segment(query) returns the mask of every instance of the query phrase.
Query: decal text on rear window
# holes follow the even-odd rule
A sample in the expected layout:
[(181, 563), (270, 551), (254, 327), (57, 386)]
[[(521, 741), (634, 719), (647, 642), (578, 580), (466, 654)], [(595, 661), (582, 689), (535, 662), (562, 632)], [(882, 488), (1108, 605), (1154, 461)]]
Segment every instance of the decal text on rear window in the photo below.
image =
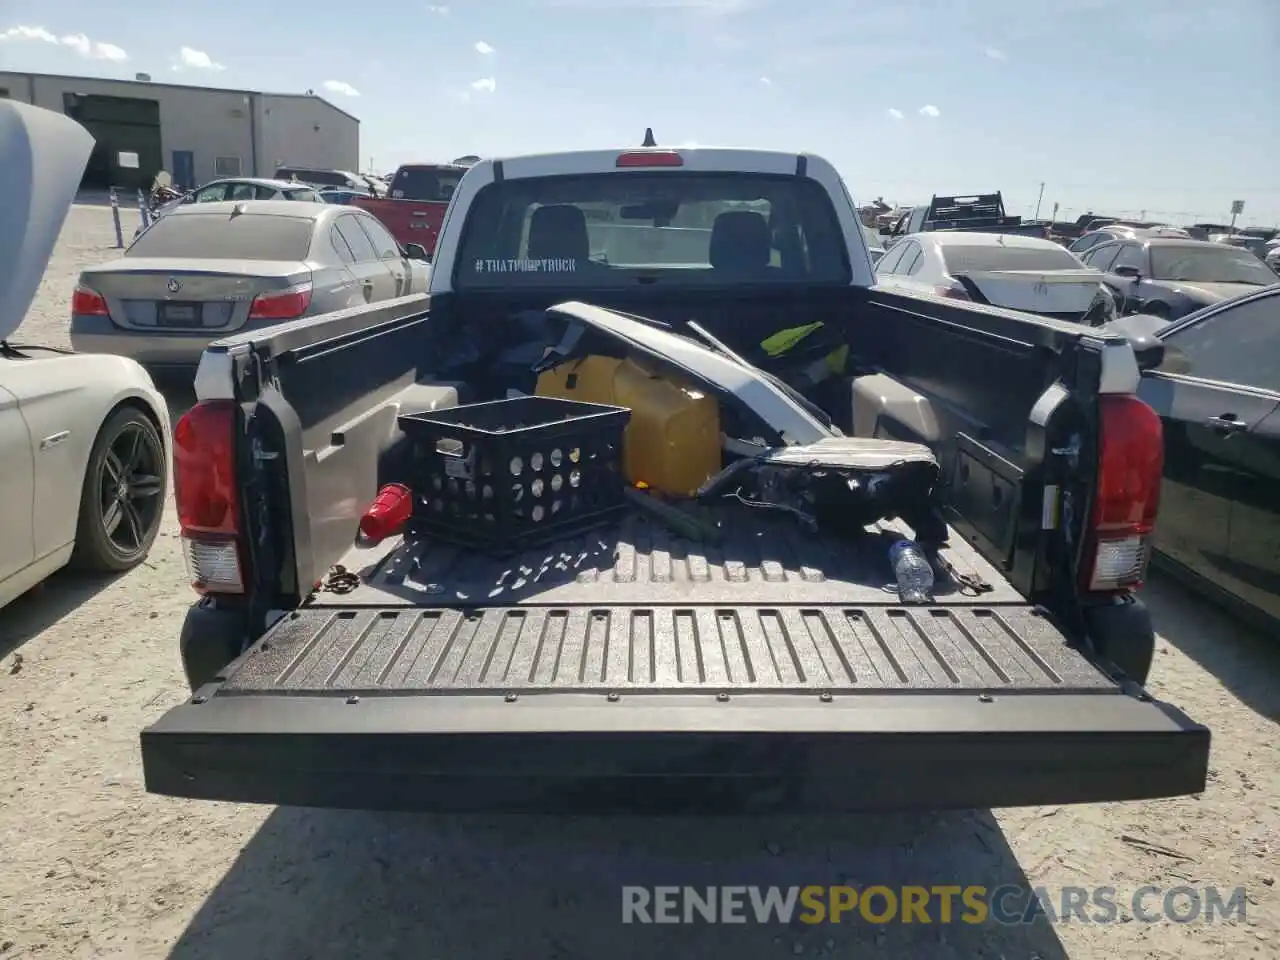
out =
[(543, 258), (541, 259), (475, 259), (474, 264), (474, 272), (479, 273), (566, 273), (576, 272), (578, 261), (574, 258)]

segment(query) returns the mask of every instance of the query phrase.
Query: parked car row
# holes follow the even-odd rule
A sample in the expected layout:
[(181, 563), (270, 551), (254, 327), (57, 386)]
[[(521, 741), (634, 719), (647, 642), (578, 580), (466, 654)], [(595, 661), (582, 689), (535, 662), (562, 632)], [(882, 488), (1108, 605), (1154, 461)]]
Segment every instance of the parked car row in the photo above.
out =
[(1193, 240), (1176, 231), (1114, 225), (1081, 238), (1082, 257), (1046, 239), (998, 234), (949, 232), (912, 234), (890, 249), (876, 264), (877, 284), (900, 292), (967, 300), (1093, 325), (1131, 337), (1140, 354), (1157, 358), (1144, 373), (1139, 396), (1161, 415), (1165, 441), (1165, 464), (1154, 556), (1161, 567), (1245, 617), (1272, 628), (1280, 623), (1280, 426), (1280, 278), (1244, 246)]

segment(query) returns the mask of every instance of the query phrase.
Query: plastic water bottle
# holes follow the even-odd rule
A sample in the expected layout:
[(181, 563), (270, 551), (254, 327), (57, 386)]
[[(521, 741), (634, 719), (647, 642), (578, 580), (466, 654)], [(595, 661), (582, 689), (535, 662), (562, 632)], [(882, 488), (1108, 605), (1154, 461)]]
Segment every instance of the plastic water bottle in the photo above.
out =
[(921, 548), (913, 541), (904, 539), (894, 543), (890, 549), (889, 556), (898, 586), (901, 602), (906, 603), (929, 603), (933, 601), (934, 576), (932, 566)]

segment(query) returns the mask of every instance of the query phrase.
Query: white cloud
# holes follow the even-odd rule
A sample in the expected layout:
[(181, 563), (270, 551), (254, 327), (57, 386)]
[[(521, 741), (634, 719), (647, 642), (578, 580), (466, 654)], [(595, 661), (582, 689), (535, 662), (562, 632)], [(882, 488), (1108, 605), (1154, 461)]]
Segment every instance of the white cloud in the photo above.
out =
[(919, 108), (918, 113), (923, 116), (932, 117), (936, 117), (940, 116), (940, 110), (935, 106), (931, 104), (927, 104)]
[(87, 58), (108, 60), (114, 62), (121, 62), (128, 59), (127, 53), (121, 48), (113, 44), (90, 40), (84, 33), (63, 36), (59, 41), (62, 45), (73, 49), (80, 55)]
[(428, 4), (426, 7), (427, 11), (433, 14), (441, 16), (448, 16), (450, 12), (449, 6), (445, 5), (436, 5)]
[(886, 112), (891, 119), (898, 120), (904, 119), (904, 113), (900, 110), (890, 107)]
[(770, 78), (763, 76), (759, 78), (759, 84), (766, 86), (772, 86), (772, 82)]
[(57, 45), (58, 40), (54, 35), (43, 27), (18, 25), (10, 28), (0, 34), (0, 40), (37, 40)]
[(342, 81), (334, 80), (326, 80), (322, 85), (326, 91), (337, 94), (350, 97), (356, 97), (360, 96), (359, 92), (350, 84)]
[(92, 40), (83, 33), (67, 35), (59, 38), (43, 27), (18, 25), (0, 33), (0, 40), (37, 41), (67, 47), (83, 57), (118, 62), (126, 61), (129, 55), (121, 48), (114, 44)]
[(490, 55), (495, 52), (495, 48), (481, 39), (474, 44), (474, 49), (479, 53), (483, 55)]
[(1007, 59), (1004, 52), (994, 47), (986, 47), (984, 53), (990, 59), (998, 61), (1003, 61)]
[(95, 58), (104, 59), (114, 62), (122, 62), (128, 59), (128, 54), (121, 48), (113, 44), (102, 42), (94, 42), (94, 54)]
[(493, 94), (496, 90), (496, 79), (491, 76), (489, 77), (481, 78), (474, 81), (470, 84), (472, 90), (479, 92)]
[(84, 33), (63, 36), (59, 42), (63, 45), (71, 48), (81, 55), (87, 57), (91, 56), (92, 50), (92, 43), (86, 35)]
[(175, 69), (186, 68), (218, 72), (226, 68), (223, 65), (214, 61), (207, 53), (196, 49), (184, 46), (179, 50), (179, 63), (175, 65)]

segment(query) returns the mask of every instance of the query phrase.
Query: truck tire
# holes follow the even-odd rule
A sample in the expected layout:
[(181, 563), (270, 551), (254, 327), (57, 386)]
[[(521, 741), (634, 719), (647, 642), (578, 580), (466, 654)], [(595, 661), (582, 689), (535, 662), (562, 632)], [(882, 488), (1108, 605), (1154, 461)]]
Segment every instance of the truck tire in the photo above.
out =
[(132, 569), (145, 559), (158, 534), (162, 519), (168, 470), (164, 444), (156, 425), (144, 412), (130, 405), (114, 411), (100, 428), (91, 450), (82, 485), (75, 543), (71, 564), (78, 569), (99, 573), (114, 573)]
[(221, 609), (206, 597), (188, 609), (180, 634), (180, 657), (191, 692), (218, 678), (225, 668), (239, 656), (244, 647), (247, 636), (244, 617), (240, 611)]
[(1087, 608), (1085, 615), (1086, 629), (1098, 655), (1120, 669), (1128, 679), (1141, 686), (1146, 685), (1154, 658), (1155, 634), (1148, 609), (1140, 599), (1131, 596), (1120, 598), (1109, 604)]

